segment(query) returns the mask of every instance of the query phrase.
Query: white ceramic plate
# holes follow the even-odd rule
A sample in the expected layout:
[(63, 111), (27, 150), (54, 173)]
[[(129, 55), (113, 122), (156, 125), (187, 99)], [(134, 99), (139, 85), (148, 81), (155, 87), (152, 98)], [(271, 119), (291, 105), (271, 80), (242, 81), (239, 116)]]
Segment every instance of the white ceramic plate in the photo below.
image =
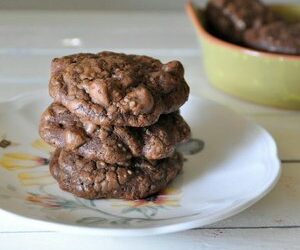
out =
[[(77, 198), (70, 194), (60, 190), (48, 171), (49, 149), (39, 138), (37, 129), (41, 113), (51, 101), (45, 90), (20, 97), (0, 104), (0, 203), (1, 213), (10, 212), (28, 219), (34, 220), (38, 224), (46, 224), (48, 229), (71, 232), (118, 236), (127, 236), (150, 235), (174, 232), (198, 227), (215, 222), (233, 215), (245, 209), (269, 192), (279, 178), (280, 172), (280, 166), (274, 141), (266, 131), (246, 119), (223, 107), (208, 100), (193, 97), (182, 107), (182, 114), (191, 126), (194, 140), (180, 150), (187, 154), (183, 172), (171, 185), (167, 190), (146, 200), (133, 201), (115, 200), (103, 200), (91, 201)], [(204, 141), (204, 148), (198, 152), (201, 147)]]

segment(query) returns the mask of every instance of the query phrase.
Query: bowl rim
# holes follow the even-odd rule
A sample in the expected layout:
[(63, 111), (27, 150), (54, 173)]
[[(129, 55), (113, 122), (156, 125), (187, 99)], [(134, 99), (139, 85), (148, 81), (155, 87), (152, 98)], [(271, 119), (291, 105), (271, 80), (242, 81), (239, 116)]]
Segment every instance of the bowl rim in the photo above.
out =
[[(204, 27), (202, 23), (199, 19), (197, 15), (197, 11), (198, 9), (191, 0), (190, 2), (187, 2), (185, 8), (187, 13), (195, 27), (200, 36), (209, 41), (218, 45), (218, 46), (225, 47), (232, 50), (249, 55), (259, 57), (264, 57), (283, 60), (293, 60), (300, 61), (300, 55), (290, 55), (268, 52), (260, 51), (258, 50), (245, 47), (223, 40), (209, 33)], [(272, 4), (273, 7), (278, 6), (276, 7), (285, 6), (296, 6), (300, 7), (300, 5), (294, 4)]]

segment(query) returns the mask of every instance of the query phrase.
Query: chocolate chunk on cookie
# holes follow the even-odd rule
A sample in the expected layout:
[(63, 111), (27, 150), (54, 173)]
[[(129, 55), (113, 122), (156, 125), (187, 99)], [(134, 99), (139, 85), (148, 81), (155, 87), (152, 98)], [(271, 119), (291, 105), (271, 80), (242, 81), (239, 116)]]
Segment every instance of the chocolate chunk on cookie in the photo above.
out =
[(280, 18), (268, 7), (258, 0), (210, 0), (205, 11), (207, 23), (209, 28), (215, 33), (225, 39), (234, 42), (239, 43), (243, 43), (243, 37), (245, 31), (251, 28), (259, 27), (265, 24), (280, 20)]
[(87, 160), (76, 154), (68, 152), (63, 150), (57, 149), (54, 154), (50, 163), (50, 172), (57, 181), (61, 189), (72, 193), (80, 197), (89, 199), (112, 198), (135, 199), (145, 198), (162, 190), (175, 178), (182, 169), (183, 161), (182, 157), (177, 153), (170, 157), (165, 159), (151, 162), (138, 158), (133, 158), (129, 166), (125, 167), (118, 165), (111, 165), (101, 162)]
[(259, 28), (254, 28), (249, 30), (245, 33), (244, 40), (246, 45), (253, 48), (265, 51), (273, 52), (278, 53), (300, 55), (300, 23), (294, 24), (290, 24), (283, 22), (275, 22), (270, 24), (263, 26)]
[(153, 160), (164, 158), (172, 155), (177, 144), (187, 141), (190, 137), (190, 129), (188, 125), (177, 111), (166, 115), (161, 115), (157, 123), (147, 127), (141, 128), (110, 126), (104, 126), (96, 125), (88, 121), (83, 121), (73, 114), (65, 107), (57, 103), (52, 103), (42, 115), (40, 126), (40, 136), (48, 143), (55, 147), (62, 148), (76, 153), (87, 159), (104, 161), (111, 164), (119, 164), (123, 165), (129, 162), (132, 157), (141, 157)]
[(88, 120), (99, 125), (111, 125), (141, 127), (148, 126), (156, 122), (161, 114), (170, 113), (178, 109), (187, 100), (189, 92), (189, 88), (184, 78), (184, 70), (182, 64), (177, 61), (173, 61), (163, 64), (158, 60), (146, 56), (128, 55), (120, 53), (106, 52), (102, 52), (97, 54), (77, 54), (54, 59), (52, 62), (51, 77), (49, 85), (50, 94), (56, 102), (60, 103), (67, 107), (70, 111), (78, 116), (82, 119)]

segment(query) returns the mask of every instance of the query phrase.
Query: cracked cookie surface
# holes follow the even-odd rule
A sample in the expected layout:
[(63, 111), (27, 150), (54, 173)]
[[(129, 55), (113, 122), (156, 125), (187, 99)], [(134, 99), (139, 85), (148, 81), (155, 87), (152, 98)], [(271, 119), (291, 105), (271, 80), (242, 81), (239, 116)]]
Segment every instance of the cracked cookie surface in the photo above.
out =
[(190, 137), (191, 132), (189, 126), (180, 115), (178, 111), (165, 115), (161, 115), (157, 123), (147, 127), (141, 128), (110, 126), (104, 126), (96, 125), (88, 121), (81, 121), (77, 116), (73, 114), (66, 108), (60, 104), (56, 103), (52, 103), (43, 114), (40, 123), (40, 135), (46, 142), (55, 147), (66, 149), (80, 155), (89, 160), (101, 160), (108, 163), (123, 165), (129, 162), (132, 157), (142, 157), (151, 160), (166, 158), (172, 155), (177, 144), (187, 141)]
[(56, 149), (50, 163), (50, 172), (57, 181), (61, 189), (72, 193), (80, 197), (89, 199), (112, 198), (135, 199), (145, 198), (158, 192), (163, 189), (178, 175), (182, 168), (183, 163), (183, 159), (179, 153), (174, 153), (171, 157), (156, 161), (147, 161), (140, 158), (133, 158), (129, 166), (110, 165), (103, 162), (87, 160), (76, 154), (64, 150)]
[(140, 127), (148, 126), (156, 122), (161, 114), (170, 113), (179, 109), (185, 102), (188, 98), (189, 92), (189, 88), (184, 78), (184, 70), (182, 64), (178, 61), (172, 61), (165, 64), (151, 57), (109, 52), (102, 52), (96, 54), (82, 53), (53, 59), (51, 69), (51, 77), (49, 85), (49, 91), (55, 102), (61, 103), (65, 106), (73, 113), (81, 118), (92, 122), (99, 125), (110, 125)]

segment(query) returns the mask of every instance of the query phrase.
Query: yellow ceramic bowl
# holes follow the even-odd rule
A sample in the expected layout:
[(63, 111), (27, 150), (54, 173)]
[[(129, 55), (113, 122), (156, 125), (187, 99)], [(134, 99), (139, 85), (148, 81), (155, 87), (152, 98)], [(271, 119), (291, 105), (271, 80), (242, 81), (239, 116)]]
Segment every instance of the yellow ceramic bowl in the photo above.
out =
[[(215, 86), (225, 92), (249, 101), (257, 103), (276, 107), (294, 109), (300, 109), (300, 56), (285, 55), (263, 52), (243, 47), (227, 42), (216, 37), (207, 32), (204, 27), (204, 20), (200, 10), (195, 7), (192, 3), (188, 3), (186, 9), (198, 33), (202, 47), (203, 55), (204, 65), (209, 81)], [(273, 5), (274, 10), (290, 20), (300, 19), (300, 5)]]

